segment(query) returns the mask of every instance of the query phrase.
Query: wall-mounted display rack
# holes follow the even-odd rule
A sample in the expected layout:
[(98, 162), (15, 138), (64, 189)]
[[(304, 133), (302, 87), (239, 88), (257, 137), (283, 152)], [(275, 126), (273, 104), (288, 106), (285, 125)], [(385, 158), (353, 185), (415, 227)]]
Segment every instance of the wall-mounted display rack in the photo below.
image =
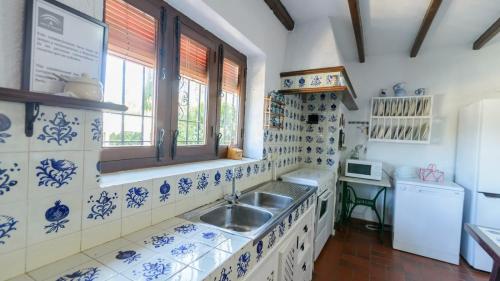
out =
[(280, 93), (276, 92), (270, 92), (269, 96), (265, 97), (265, 102), (264, 107), (265, 105), (264, 116), (264, 125), (266, 128), (270, 128), (283, 129), (284, 123), (285, 106), (285, 102), (284, 95)]
[(378, 97), (372, 98), (371, 107), (371, 113), (369, 129), (369, 141), (422, 144), (429, 144), (431, 139), (432, 124), (433, 96), (408, 96), (406, 97)]

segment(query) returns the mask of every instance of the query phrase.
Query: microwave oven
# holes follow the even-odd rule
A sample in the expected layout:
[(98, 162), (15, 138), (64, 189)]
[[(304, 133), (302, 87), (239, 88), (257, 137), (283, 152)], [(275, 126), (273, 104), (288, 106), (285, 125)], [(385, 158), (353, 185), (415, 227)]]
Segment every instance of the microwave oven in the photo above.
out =
[(345, 165), (345, 176), (374, 180), (382, 180), (382, 162), (365, 160), (347, 159)]

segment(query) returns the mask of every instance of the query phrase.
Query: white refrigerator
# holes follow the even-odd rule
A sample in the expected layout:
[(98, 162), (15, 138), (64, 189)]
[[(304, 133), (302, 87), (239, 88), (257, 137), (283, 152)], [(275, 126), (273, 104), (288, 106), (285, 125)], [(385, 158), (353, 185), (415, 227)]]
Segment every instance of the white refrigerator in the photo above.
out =
[[(456, 163), (455, 170), (455, 182), (464, 187), (465, 195), (463, 222), (487, 227), (500, 228), (500, 99), (486, 99), (468, 106), (460, 110), (458, 126)], [(492, 260), (462, 227), (461, 254), (472, 267), (485, 271), (492, 271)]]

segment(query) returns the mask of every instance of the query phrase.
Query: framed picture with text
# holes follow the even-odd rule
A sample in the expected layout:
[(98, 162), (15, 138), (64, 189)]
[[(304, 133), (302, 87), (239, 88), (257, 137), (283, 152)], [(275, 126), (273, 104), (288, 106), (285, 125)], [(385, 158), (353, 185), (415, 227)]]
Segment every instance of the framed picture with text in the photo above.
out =
[(108, 31), (106, 24), (90, 16), (54, 0), (26, 0), (23, 68), (22, 89), (36, 92), (51, 93), (63, 93), (64, 83), (57, 77), (78, 77), (85, 73), (91, 78), (104, 82), (105, 64)]

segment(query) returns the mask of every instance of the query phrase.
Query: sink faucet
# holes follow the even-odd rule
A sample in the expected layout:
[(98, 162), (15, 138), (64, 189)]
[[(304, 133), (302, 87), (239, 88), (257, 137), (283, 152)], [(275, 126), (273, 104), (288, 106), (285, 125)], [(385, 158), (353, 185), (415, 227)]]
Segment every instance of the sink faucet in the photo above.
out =
[(241, 194), (238, 190), (237, 192), (236, 185), (235, 168), (233, 168), (232, 171), (232, 191), (230, 195), (225, 195), (224, 198), (227, 201), (231, 204), (236, 204), (238, 201), (239, 197)]

